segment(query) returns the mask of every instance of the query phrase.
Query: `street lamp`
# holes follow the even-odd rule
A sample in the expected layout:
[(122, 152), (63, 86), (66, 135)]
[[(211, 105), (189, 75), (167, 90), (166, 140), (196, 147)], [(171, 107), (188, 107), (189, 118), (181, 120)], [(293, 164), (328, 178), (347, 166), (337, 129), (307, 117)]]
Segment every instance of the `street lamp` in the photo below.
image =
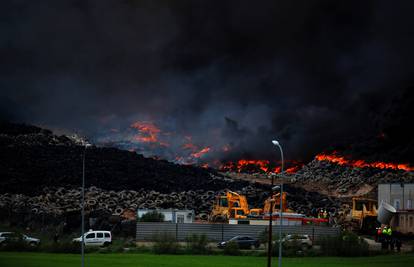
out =
[(86, 149), (91, 146), (89, 143), (85, 143), (84, 146), (83, 156), (82, 161), (82, 191), (81, 210), (81, 266), (84, 267), (84, 212), (85, 184), (85, 163), (86, 153)]
[(270, 200), (269, 221), (268, 234), (268, 250), (267, 257), (268, 262), (267, 267), (271, 267), (272, 248), (272, 224), (273, 206), (274, 198), (273, 200), (274, 181), (274, 176), (275, 175), (271, 174), (271, 181)]
[[(283, 224), (282, 219), (283, 199), (282, 194), (283, 196), (283, 182), (281, 182), (280, 189), (280, 206), (279, 215), (280, 219), (279, 234), (279, 253), (278, 266), (281, 267), (282, 265), (282, 228)], [(284, 168), (284, 161), (283, 152), (282, 148), (277, 140), (272, 140), (272, 143), (279, 148), (281, 155), (281, 172), (279, 173), (283, 174)]]

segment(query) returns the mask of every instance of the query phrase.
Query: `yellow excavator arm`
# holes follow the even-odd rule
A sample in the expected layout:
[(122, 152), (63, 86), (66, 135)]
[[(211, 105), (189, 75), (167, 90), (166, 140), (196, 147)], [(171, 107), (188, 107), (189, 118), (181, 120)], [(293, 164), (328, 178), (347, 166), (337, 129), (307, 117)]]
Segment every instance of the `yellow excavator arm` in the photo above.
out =
[[(263, 211), (265, 214), (270, 212), (271, 205), (273, 204), (273, 211), (280, 210), (280, 193), (276, 193), (278, 194), (274, 194), (272, 197), (265, 200)], [(287, 203), (286, 196), (287, 196), (286, 192), (283, 192), (282, 197), (282, 212), (286, 212), (287, 210)]]

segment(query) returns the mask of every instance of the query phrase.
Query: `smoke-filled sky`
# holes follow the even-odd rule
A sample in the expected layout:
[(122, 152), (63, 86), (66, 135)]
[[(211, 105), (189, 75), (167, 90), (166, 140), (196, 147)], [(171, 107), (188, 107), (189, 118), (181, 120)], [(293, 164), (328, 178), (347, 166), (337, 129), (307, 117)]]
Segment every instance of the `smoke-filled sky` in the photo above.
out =
[(412, 15), (414, 4), (401, 1), (186, 1), (99, 0), (34, 1), (2, 1), (0, 11), (0, 116), (4, 119), (35, 124), (86, 135), (96, 142), (115, 142), (130, 141), (135, 130), (129, 126), (137, 121), (154, 123), (161, 131), (158, 135), (172, 142), (168, 149), (173, 150), (189, 137), (199, 147), (229, 145), (233, 151), (227, 157), (279, 158), (269, 140), (277, 138), (283, 146), (287, 158), (305, 160), (332, 144), (358, 136), (378, 133), (376, 119), (410, 82), (414, 69), (414, 22)]

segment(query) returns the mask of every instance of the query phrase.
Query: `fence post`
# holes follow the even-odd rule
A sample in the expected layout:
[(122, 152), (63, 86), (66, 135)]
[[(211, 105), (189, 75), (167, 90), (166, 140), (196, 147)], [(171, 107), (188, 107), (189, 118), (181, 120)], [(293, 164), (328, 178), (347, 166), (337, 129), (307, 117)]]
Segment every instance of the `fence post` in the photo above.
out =
[(221, 224), (221, 241), (224, 241), (224, 224)]
[(315, 230), (313, 225), (312, 230), (312, 241), (315, 241)]
[(178, 223), (174, 224), (176, 225), (176, 228), (175, 231), (176, 229), (175, 233), (176, 241), (178, 241)]

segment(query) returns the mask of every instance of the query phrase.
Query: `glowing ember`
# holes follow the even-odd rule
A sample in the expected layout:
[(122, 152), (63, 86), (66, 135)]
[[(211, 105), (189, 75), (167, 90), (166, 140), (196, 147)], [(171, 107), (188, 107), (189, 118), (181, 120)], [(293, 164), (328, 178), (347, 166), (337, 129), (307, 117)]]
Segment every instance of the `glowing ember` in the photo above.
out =
[(414, 171), (414, 167), (412, 167), (408, 164), (387, 163), (385, 162), (367, 162), (363, 160), (355, 160), (347, 159), (343, 156), (338, 155), (338, 152), (335, 151), (331, 154), (318, 154), (315, 158), (320, 161), (327, 161), (338, 164), (339, 165), (346, 165), (361, 168), (368, 167), (382, 169), (389, 169), (409, 171)]
[(195, 158), (199, 158), (202, 157), (202, 156), (210, 151), (210, 148), (208, 147), (206, 147), (201, 150), (197, 152), (191, 154), (191, 156)]
[(298, 166), (294, 166), (286, 169), (286, 172), (289, 173), (295, 173), (303, 166), (301, 165), (296, 165)]
[(221, 170), (226, 171), (248, 172), (255, 171), (258, 169), (266, 173), (269, 169), (269, 161), (267, 160), (248, 160), (242, 159), (237, 162), (228, 162), (224, 164), (220, 167)]
[(198, 149), (197, 146), (191, 143), (187, 143), (183, 145), (182, 144), (182, 149), (188, 150), (195, 151)]
[(205, 164), (201, 164), (200, 167), (207, 169), (209, 168), (209, 164), (207, 163), (203, 163)]
[[(222, 171), (227, 171), (243, 173), (249, 173), (262, 172), (267, 173), (269, 172), (280, 173), (281, 169), (280, 162), (274, 162), (273, 164), (268, 160), (250, 160), (242, 159), (235, 162), (227, 162), (220, 165), (218, 169)], [(291, 166), (284, 170), (287, 173), (294, 173), (298, 171), (303, 165), (302, 163), (294, 161), (287, 161), (286, 163)], [(276, 165), (280, 165), (276, 167), (271, 167)]]
[[(213, 156), (221, 156), (215, 154), (227, 154), (233, 150), (232, 144), (220, 142), (216, 144), (201, 144), (192, 139), (194, 138), (187, 134), (179, 135), (177, 132), (171, 131), (166, 132), (155, 123), (151, 121), (141, 121), (137, 121), (131, 124), (128, 134), (123, 135), (119, 130), (114, 129), (110, 129), (110, 132), (115, 134), (116, 139), (120, 137), (129, 141), (121, 144), (127, 149), (152, 157), (157, 156), (161, 159), (167, 159), (179, 164), (188, 165), (197, 165), (204, 168), (215, 168), (224, 171), (247, 173), (257, 173), (280, 172), (280, 162), (270, 162), (269, 160), (245, 159), (241, 159), (235, 162), (229, 162), (223, 163), (218, 159), (213, 159)], [(293, 173), (297, 171), (302, 164), (291, 164), (291, 162), (285, 170), (288, 173)], [(205, 156), (209, 153), (209, 157)]]
[(135, 140), (141, 142), (147, 142), (145, 143), (152, 142), (158, 142), (157, 138), (158, 134), (160, 131), (160, 129), (156, 127), (153, 123), (149, 122), (136, 122), (131, 125), (131, 127), (137, 129), (139, 132), (139, 134), (135, 136)]
[(160, 145), (161, 146), (168, 146), (168, 144), (164, 142), (159, 141), (158, 136), (161, 131), (156, 125), (151, 122), (147, 122), (143, 121), (144, 122), (137, 121), (131, 125), (132, 128), (137, 129), (139, 133), (135, 135), (133, 139), (138, 142), (145, 143), (156, 143)]
[(223, 152), (229, 152), (231, 150), (231, 146), (227, 144), (223, 146), (222, 149)]
[(244, 168), (246, 166), (251, 165), (255, 165), (259, 167), (262, 171), (267, 172), (269, 168), (269, 161), (267, 160), (243, 160), (243, 159), (238, 161), (238, 169), (240, 170)]

